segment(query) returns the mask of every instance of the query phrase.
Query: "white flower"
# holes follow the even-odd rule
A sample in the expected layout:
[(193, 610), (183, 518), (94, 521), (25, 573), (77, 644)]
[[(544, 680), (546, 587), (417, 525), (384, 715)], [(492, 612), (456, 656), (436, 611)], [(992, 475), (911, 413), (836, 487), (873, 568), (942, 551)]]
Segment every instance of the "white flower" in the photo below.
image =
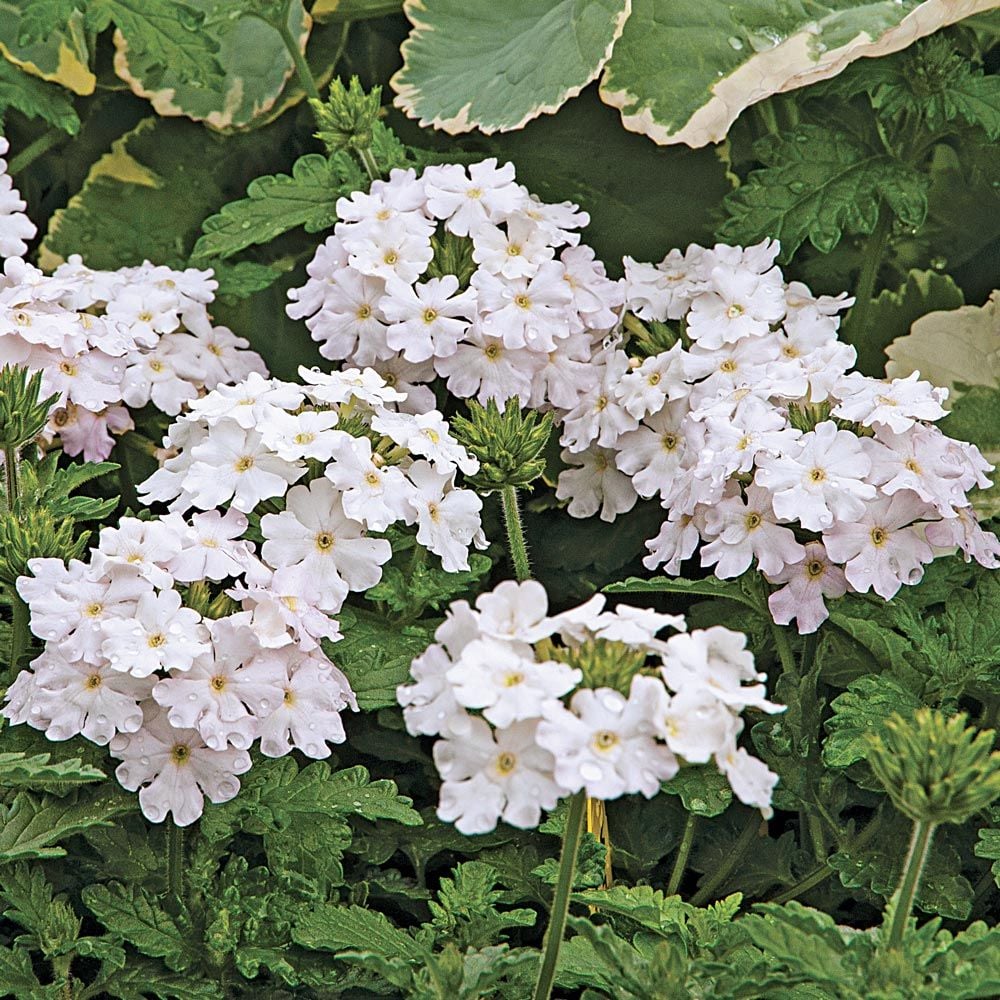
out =
[(479, 470), (479, 461), (450, 435), (448, 423), (436, 409), (422, 414), (392, 413), (387, 411), (376, 415), (372, 418), (372, 429), (388, 436), (414, 454), (427, 457), (439, 472), (450, 472), (457, 468), (467, 474), (473, 474)]
[(585, 789), (589, 796), (606, 800), (637, 792), (651, 799), (660, 789), (661, 783), (673, 777), (678, 769), (678, 763), (671, 750), (655, 741), (650, 685), (663, 686), (658, 681), (638, 675), (633, 679), (629, 699), (609, 688), (577, 690), (567, 711), (560, 702), (550, 702), (538, 728), (537, 743), (555, 756), (555, 779), (568, 793)]
[(826, 549), (833, 560), (844, 565), (844, 572), (848, 583), (860, 593), (871, 589), (886, 600), (891, 599), (903, 584), (915, 584), (923, 577), (923, 565), (933, 560), (933, 552), (919, 532), (912, 525), (933, 509), (910, 491), (901, 491), (890, 498), (878, 500), (868, 505), (860, 516), (850, 521), (839, 521), (822, 534)]
[(397, 218), (375, 228), (365, 228), (362, 232), (340, 233), (342, 242), (348, 253), (349, 264), (365, 275), (385, 279), (395, 278), (407, 283), (412, 283), (426, 270), (433, 256), (433, 249), (427, 234), (414, 234), (403, 220)]
[(667, 639), (663, 665), (661, 672), (668, 687), (673, 692), (702, 688), (738, 712), (751, 705), (767, 712), (782, 712), (783, 708), (764, 699), (765, 687), (760, 683), (744, 686), (744, 681), (764, 681), (766, 676), (755, 671), (753, 654), (746, 648), (747, 636), (718, 625), (702, 630), (697, 629), (687, 633), (674, 635)]
[(210, 580), (219, 581), (242, 573), (255, 561), (250, 543), (241, 539), (248, 526), (247, 517), (233, 507), (223, 514), (219, 509), (192, 515), (189, 524), (176, 514), (166, 515), (158, 523), (174, 528), (182, 549), (165, 563), (166, 568), (176, 581), (183, 582)]
[(591, 516), (599, 510), (601, 519), (611, 522), (620, 514), (631, 510), (637, 499), (637, 495), (628, 477), (614, 466), (614, 452), (606, 448), (591, 447), (582, 452), (576, 454), (565, 449), (561, 454), (562, 460), (571, 466), (560, 473), (556, 493), (558, 500), (569, 500), (568, 509), (571, 516), (582, 518)]
[(298, 370), (299, 375), (308, 386), (307, 393), (314, 402), (336, 406), (354, 399), (376, 408), (405, 400), (405, 395), (390, 387), (378, 372), (368, 366), (362, 370), (354, 368), (328, 373), (300, 366)]
[(454, 354), (475, 313), (475, 294), (471, 289), (458, 293), (459, 280), (451, 274), (413, 286), (391, 278), (386, 285), (386, 294), (380, 303), (381, 310), (391, 324), (386, 331), (386, 342), (393, 351), (401, 351), (404, 358), (412, 362), (424, 361), (432, 357), (447, 357)]
[(345, 513), (371, 530), (383, 531), (391, 524), (406, 518), (408, 511), (408, 501), (412, 496), (414, 488), (399, 467), (386, 464), (380, 455), (373, 453), (371, 441), (367, 438), (356, 438), (348, 436), (339, 442), (335, 460), (325, 468), (325, 477), (343, 494), (341, 499)]
[(292, 463), (302, 459), (313, 459), (328, 462), (345, 436), (343, 432), (333, 429), (340, 419), (335, 411), (315, 411), (307, 410), (294, 414), (279, 410), (270, 415), (260, 427), (263, 445), (275, 452), (280, 459)]
[(166, 711), (149, 708), (145, 724), (137, 732), (116, 735), (110, 745), (111, 755), (123, 761), (114, 772), (122, 786), (131, 792), (139, 788), (139, 801), (143, 813), (151, 822), (162, 822), (170, 812), (177, 826), (188, 826), (202, 815), (205, 795), (214, 803), (229, 801), (238, 793), (240, 786), (237, 776), (251, 769), (251, 760), (246, 750), (230, 749), (219, 751), (209, 749), (195, 729), (174, 729), (168, 721)]
[(430, 166), (423, 172), (423, 179), (427, 196), (427, 208), (435, 218), (445, 220), (446, 228), (457, 236), (473, 235), (484, 223), (500, 221), (519, 209), (526, 201), (526, 195), (514, 181), (514, 164), (507, 163), (498, 168), (496, 158), (490, 158), (468, 166), (468, 174), (465, 167), (456, 165)]
[(832, 409), (833, 415), (868, 426), (885, 427), (898, 434), (908, 430), (918, 420), (935, 421), (947, 413), (941, 404), (948, 397), (948, 389), (934, 387), (928, 382), (919, 380), (919, 372), (914, 371), (908, 377), (894, 379), (890, 382), (874, 379), (855, 372), (845, 376), (836, 384), (834, 391), (841, 401)]
[(650, 555), (643, 557), (643, 565), (652, 571), (662, 564), (665, 572), (671, 575), (679, 575), (681, 563), (693, 554), (700, 540), (700, 534), (698, 526), (693, 515), (677, 511), (671, 513), (668, 519), (663, 522), (657, 536), (645, 543)]
[(541, 264), (552, 259), (555, 253), (548, 241), (548, 233), (527, 215), (514, 215), (506, 220), (506, 232), (497, 226), (487, 223), (479, 227), (473, 234), (474, 248), (472, 254), (473, 260), (488, 272), (506, 279), (529, 278), (535, 274)]
[(833, 421), (824, 421), (800, 438), (783, 457), (763, 455), (758, 460), (755, 482), (774, 494), (773, 505), (776, 516), (788, 520), (798, 520), (805, 529), (819, 531), (827, 529), (836, 521), (856, 520), (866, 509), (866, 502), (875, 498), (876, 488), (865, 480), (871, 468), (871, 460), (857, 436), (848, 431), (839, 430)]
[(242, 603), (243, 610), (250, 614), (250, 624), (259, 644), (266, 648), (282, 648), (294, 642), (304, 653), (319, 648), (322, 637), (336, 642), (342, 637), (337, 623), (308, 601), (294, 593), (294, 579), (289, 587), (284, 587), (286, 572), (281, 570), (274, 573), (268, 586), (254, 585), (232, 587), (226, 591), (227, 595)]
[(277, 410), (295, 410), (303, 403), (304, 393), (301, 387), (275, 379), (267, 379), (254, 371), (240, 384), (221, 386), (191, 404), (191, 411), (212, 426), (221, 422), (234, 423), (244, 430), (249, 430), (259, 427)]
[(442, 566), (447, 573), (468, 570), (468, 546), (474, 543), (481, 547), (482, 532), (480, 516), (483, 501), (470, 490), (453, 488), (453, 474), (436, 472), (428, 462), (419, 459), (406, 472), (416, 490), (406, 501), (412, 514), (407, 519), (408, 523), (417, 522), (417, 541), (441, 558)]
[[(727, 705), (706, 688), (695, 686), (683, 687), (677, 694), (663, 697), (653, 719), (657, 731), (672, 751), (691, 763), (706, 763), (717, 753), (722, 752), (734, 742), (742, 727), (742, 722)], [(663, 690), (662, 684), (658, 684), (659, 690)]]
[(580, 671), (556, 662), (536, 662), (531, 647), (523, 643), (509, 643), (490, 638), (475, 640), (465, 647), (460, 658), (446, 675), (452, 685), (456, 701), (465, 708), (482, 709), (484, 717), (494, 725), (503, 728), (514, 722), (541, 716), (545, 703), (566, 693), (578, 684), (582, 676)]
[(381, 566), (391, 558), (391, 547), (387, 540), (364, 538), (362, 525), (344, 514), (340, 492), (326, 479), (318, 479), (306, 486), (296, 486), (288, 492), (285, 510), (278, 514), (266, 514), (261, 520), (261, 531), (265, 539), (261, 555), (271, 566), (293, 568), (302, 595), (325, 611), (337, 612), (349, 590), (364, 591), (375, 585), (381, 577)]
[(197, 611), (181, 607), (181, 597), (176, 591), (168, 590), (158, 594), (148, 593), (139, 598), (133, 622), (123, 619), (106, 619), (101, 627), (106, 637), (101, 650), (115, 669), (139, 678), (146, 677), (160, 669), (184, 671), (190, 669), (195, 658), (209, 651), (208, 633)]
[(442, 645), (433, 644), (411, 662), (410, 672), (415, 684), (397, 686), (397, 699), (403, 710), (403, 715), (407, 730), (412, 735), (458, 735), (469, 731), (473, 719), (456, 700), (453, 686), (446, 676), (454, 664)]
[(136, 518), (126, 517), (120, 520), (119, 527), (104, 527), (100, 532), (98, 548), (92, 558), (94, 572), (99, 575), (134, 573), (146, 579), (159, 589), (172, 586), (173, 577), (165, 568), (181, 551), (182, 543), (176, 532), (160, 520), (141, 521)]
[(607, 641), (623, 643), (632, 647), (658, 649), (662, 648), (662, 642), (656, 639), (656, 635), (663, 629), (668, 627), (680, 631), (685, 631), (687, 627), (684, 618), (678, 615), (660, 613), (648, 608), (638, 608), (624, 604), (618, 604), (613, 612), (606, 612), (594, 624), (593, 632), (596, 637)]
[(777, 573), (767, 575), (770, 583), (783, 583), (787, 585), (769, 595), (768, 604), (774, 623), (787, 626), (792, 620), (796, 620), (799, 634), (814, 633), (829, 616), (824, 597), (840, 597), (847, 592), (847, 583), (842, 569), (830, 561), (825, 548), (821, 542), (812, 542), (805, 544), (803, 557), (797, 562), (790, 562)]
[(208, 437), (190, 449), (191, 464), (183, 479), (183, 487), (194, 505), (206, 511), (230, 500), (237, 511), (250, 512), (262, 500), (285, 495), (289, 485), (299, 479), (306, 471), (302, 463), (282, 460), (265, 445), (261, 434), (242, 428), (235, 423), (225, 422), (213, 427)]
[(505, 579), (489, 593), (481, 594), (475, 601), (479, 614), (477, 625), (482, 634), (496, 639), (514, 642), (533, 643), (553, 633), (553, 621), (547, 617), (548, 603), (546, 590), (539, 582), (531, 580), (520, 582)]
[(522, 348), (511, 349), (505, 346), (501, 337), (488, 337), (478, 325), (473, 325), (454, 354), (447, 358), (435, 359), (434, 366), (437, 373), (446, 379), (449, 392), (461, 398), (475, 397), (484, 406), (490, 399), (495, 400), (502, 409), (505, 402), (514, 396), (526, 401), (531, 393), (532, 378), (541, 363), (538, 353)]
[(434, 761), (443, 779), (437, 813), (444, 822), (454, 822), (457, 830), (465, 834), (485, 833), (494, 829), (499, 818), (519, 828), (535, 828), (540, 821), (542, 809), (552, 809), (564, 792), (552, 778), (553, 756), (535, 743), (537, 723), (520, 721), (507, 729), (494, 732), (483, 720), (473, 719), (468, 732), (437, 742), (434, 747)]
[(659, 412), (667, 401), (687, 398), (690, 391), (685, 379), (681, 345), (679, 341), (668, 351), (648, 357), (636, 368), (623, 375), (615, 391), (616, 397), (631, 416), (641, 419), (647, 415)]
[(288, 754), (293, 746), (315, 760), (330, 756), (329, 743), (342, 743), (347, 739), (339, 713), (348, 706), (356, 708), (354, 696), (344, 675), (326, 659), (307, 655), (290, 665), (289, 673), (282, 685), (282, 697), (276, 709), (260, 721), (260, 750), (265, 756), (278, 757)]
[(622, 350), (610, 349), (605, 356), (605, 369), (600, 383), (580, 398), (578, 405), (563, 417), (563, 432), (560, 442), (574, 452), (582, 451), (594, 443), (603, 448), (613, 448), (623, 434), (638, 427), (638, 419), (627, 411), (617, 397), (620, 381), (629, 368), (628, 358)]
[(779, 780), (777, 775), (769, 770), (763, 762), (747, 753), (745, 749), (736, 747), (734, 743), (725, 751), (716, 755), (716, 762), (721, 772), (725, 774), (737, 798), (745, 804), (759, 809), (764, 819), (769, 819), (773, 814), (771, 803), (773, 790)]
[(558, 341), (570, 334), (570, 307), (572, 296), (564, 277), (564, 268), (562, 263), (551, 261), (541, 265), (531, 278), (505, 280), (480, 269), (473, 275), (472, 286), (478, 294), (480, 308), (483, 312), (482, 329), (486, 335), (500, 337), (508, 348), (527, 348), (534, 351), (548, 352), (554, 350)]
[(712, 268), (709, 288), (694, 298), (688, 318), (688, 334), (702, 347), (712, 349), (752, 336), (759, 336), (769, 332), (771, 324), (781, 319), (785, 311), (785, 303), (780, 271), (775, 268), (763, 274), (756, 274), (749, 270), (720, 265)]

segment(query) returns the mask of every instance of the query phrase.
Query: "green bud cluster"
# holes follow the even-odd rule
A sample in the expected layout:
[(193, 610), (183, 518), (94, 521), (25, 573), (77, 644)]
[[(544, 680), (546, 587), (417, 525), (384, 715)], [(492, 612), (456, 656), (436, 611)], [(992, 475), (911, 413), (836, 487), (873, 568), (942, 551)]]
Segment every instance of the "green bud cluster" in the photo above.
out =
[(198, 612), (206, 619), (214, 620), (234, 614), (239, 608), (238, 604), (225, 593), (213, 594), (212, 590), (205, 581), (196, 581), (187, 588), (184, 597), (184, 605)]
[(310, 104), (315, 114), (319, 127), (315, 134), (326, 146), (330, 154), (345, 150), (360, 155), (369, 149), (373, 140), (373, 129), (381, 114), (380, 96), (382, 87), (374, 86), (369, 93), (365, 93), (357, 76), (352, 76), (347, 88), (338, 78), (331, 82), (326, 101), (310, 99)]
[(0, 581), (13, 586), (18, 577), (26, 573), (28, 561), (34, 558), (56, 558), (67, 560), (80, 557), (84, 551), (89, 533), (84, 533), (74, 539), (74, 519), (70, 515), (58, 518), (46, 507), (35, 507), (17, 512), (6, 511), (0, 515)]
[(963, 713), (950, 718), (941, 712), (922, 707), (908, 720), (896, 713), (887, 720), (885, 737), (873, 737), (869, 763), (897, 809), (914, 821), (932, 824), (964, 822), (1000, 796), (1000, 751), (992, 751), (995, 733), (991, 730), (981, 731), (965, 726), (968, 717)]
[(667, 324), (657, 321), (642, 322), (634, 315), (628, 312), (624, 321), (624, 326), (629, 335), (628, 346), (631, 354), (643, 358), (654, 356), (669, 350), (681, 339), (680, 335)]
[(601, 687), (615, 689), (627, 697), (634, 676), (644, 670), (648, 658), (645, 651), (634, 649), (622, 643), (600, 639), (593, 639), (572, 647), (557, 646), (546, 638), (535, 646), (540, 658), (554, 660), (581, 670), (583, 677), (581, 686), (596, 689)]
[(446, 275), (453, 275), (458, 279), (460, 289), (467, 289), (472, 276), (476, 269), (477, 265), (472, 256), (473, 246), (471, 239), (460, 237), (447, 231), (440, 235), (430, 237), (434, 255), (428, 267), (427, 276), (431, 278), (440, 278)]
[(525, 488), (541, 476), (545, 467), (544, 451), (551, 432), (552, 422), (550, 414), (541, 415), (534, 411), (522, 411), (517, 396), (508, 400), (502, 414), (494, 400), (489, 400), (485, 407), (473, 401), (468, 402), (469, 418), (456, 416), (451, 423), (453, 433), (459, 442), (481, 462), (478, 474), (466, 477), (473, 487), (484, 493), (494, 492), (506, 487)]
[(29, 373), (28, 368), (5, 366), (0, 370), (0, 449), (16, 451), (40, 435), (47, 422), (49, 410), (58, 397), (54, 395), (40, 400), (42, 372)]

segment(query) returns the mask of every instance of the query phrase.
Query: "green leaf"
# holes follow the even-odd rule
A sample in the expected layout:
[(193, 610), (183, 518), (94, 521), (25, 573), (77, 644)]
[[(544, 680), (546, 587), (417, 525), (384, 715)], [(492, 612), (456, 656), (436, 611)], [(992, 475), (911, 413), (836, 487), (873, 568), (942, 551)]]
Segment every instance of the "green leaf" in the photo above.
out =
[(332, 163), (325, 156), (313, 153), (299, 158), (293, 166), (291, 175), (260, 176), (249, 184), (246, 198), (224, 205), (219, 213), (205, 220), (202, 235), (195, 246), (193, 257), (202, 261), (214, 258), (225, 259), (252, 245), (269, 242), (287, 231), (303, 225), (310, 234), (328, 228), (336, 221), (335, 201), (347, 191), (364, 188), (359, 171), (345, 154)]
[(974, 849), (975, 856), (994, 861), (991, 870), (998, 887), (1000, 887), (1000, 829), (988, 828), (978, 830), (978, 841)]
[(508, 0), (503, 5), (470, 4), (461, 0), (409, 0), (404, 8), (415, 28), (402, 47), (404, 66), (390, 81), (397, 94), (395, 104), (422, 124), (456, 134), (477, 128), (486, 133), (515, 130), (542, 113), (552, 113), (597, 77), (629, 15), (630, 0), (555, 0), (543, 5), (531, 0)]
[[(446, 572), (440, 567), (424, 562), (411, 563), (405, 572), (399, 565), (389, 565), (383, 568), (382, 580), (365, 593), (366, 599), (375, 602), (384, 602), (390, 610), (411, 621), (416, 619), (428, 609), (439, 611), (453, 599), (474, 594), (479, 590), (479, 583), (489, 572), (493, 561), (483, 553), (472, 553), (469, 558), (470, 570), (452, 573)], [(410, 561), (411, 552), (405, 552), (398, 561), (404, 565)]]
[(638, 885), (633, 887), (616, 885), (608, 889), (599, 889), (573, 893), (573, 901), (596, 909), (601, 913), (626, 917), (655, 934), (666, 937), (677, 935), (687, 938), (687, 918), (694, 909), (677, 895), (669, 896), (647, 885)]
[(4, 990), (3, 996), (24, 997), (34, 997), (42, 987), (33, 970), (30, 952), (22, 949), (0, 946), (0, 989)]
[(80, 123), (78, 115), (70, 102), (59, 89), (30, 76), (5, 60), (0, 60), (0, 119), (11, 108), (30, 118), (39, 118), (71, 135), (75, 135), (79, 130)]
[(133, 57), (147, 67), (147, 81), (155, 87), (172, 79), (213, 88), (224, 74), (216, 56), (219, 50), (219, 42), (204, 30), (205, 20), (203, 12), (194, 5), (183, 0), (87, 0), (87, 26), (101, 32), (113, 22), (123, 36)]
[(319, 22), (330, 22), (339, 23), (381, 17), (401, 11), (404, 0), (316, 0), (310, 11), (311, 18)]
[(340, 906), (332, 904), (323, 904), (299, 914), (292, 931), (292, 939), (303, 947), (334, 952), (354, 950), (376, 954), (386, 959), (397, 958), (416, 963), (422, 961), (426, 953), (424, 948), (406, 932), (394, 926), (384, 914), (357, 906)]
[(197, 961), (198, 955), (186, 920), (172, 916), (163, 910), (151, 894), (139, 887), (112, 882), (105, 885), (86, 886), (82, 893), (84, 903), (110, 932), (131, 943), (144, 955), (162, 959), (172, 971), (181, 972), (189, 968)]
[(884, 734), (884, 721), (896, 711), (908, 718), (922, 703), (918, 697), (887, 675), (870, 674), (851, 682), (847, 691), (834, 699), (832, 703), (833, 714), (826, 722), (827, 735), (822, 752), (823, 763), (829, 767), (844, 767), (867, 758), (872, 737)]
[(397, 705), (396, 686), (411, 681), (410, 666), (413, 659), (422, 653), (433, 640), (434, 624), (393, 625), (382, 616), (358, 609), (344, 607), (339, 621), (345, 638), (334, 644), (324, 644), (326, 652), (347, 676), (357, 697), (360, 708), (367, 711)]
[(910, 270), (905, 283), (896, 290), (884, 289), (873, 302), (868, 317), (864, 339), (857, 343), (858, 357), (856, 368), (874, 377), (882, 377), (886, 364), (885, 348), (895, 340), (906, 336), (915, 321), (929, 312), (955, 309), (963, 305), (965, 296), (950, 276), (933, 271)]
[(57, 844), (61, 839), (95, 826), (106, 825), (114, 817), (128, 809), (123, 797), (111, 796), (88, 799), (69, 798), (56, 800), (40, 799), (27, 792), (18, 792), (8, 806), (0, 806), (0, 861), (64, 856), (67, 852)]
[(34, 789), (59, 792), (100, 780), (105, 777), (104, 773), (95, 767), (83, 763), (78, 757), (50, 763), (50, 755), (46, 753), (29, 756), (23, 753), (0, 752), (0, 788), (30, 787)]
[(734, 580), (720, 580), (714, 577), (708, 577), (698, 580), (668, 577), (659, 577), (647, 580), (634, 577), (607, 585), (604, 589), (604, 593), (674, 593), (705, 597), (730, 599), (759, 611), (761, 602), (754, 590), (752, 581), (744, 582), (745, 578)]
[(203, 261), (202, 266), (211, 268), (218, 283), (216, 294), (217, 298), (242, 299), (268, 288), (282, 276), (283, 271), (278, 267), (265, 265), (250, 261), (241, 261), (234, 264), (219, 260)]
[[(116, 37), (116, 71), (137, 94), (150, 100), (157, 113), (164, 116), (183, 115), (221, 130), (240, 129), (259, 125), (278, 100), (294, 70), (294, 63), (278, 30), (255, 12), (260, 5), (253, 0), (190, 0), (190, 6), (204, 14), (204, 24), (198, 31), (213, 43), (222, 72), (206, 83), (183, 75), (169, 62), (162, 64), (158, 53), (149, 47), (136, 51), (127, 37)], [(288, 0), (285, 18), (289, 32), (304, 53), (309, 34), (310, 22), (300, 0)]]
[(96, 78), (90, 68), (90, 53), (82, 13), (74, 9), (82, 4), (51, 0), (0, 0), (0, 51), (7, 60), (34, 76), (46, 81), (57, 83), (78, 95), (88, 95), (94, 93)]
[(807, 238), (817, 250), (828, 254), (840, 241), (844, 233), (869, 234), (874, 229), (883, 197), (897, 217), (908, 227), (920, 227), (926, 215), (928, 179), (907, 164), (861, 144), (846, 132), (820, 125), (801, 124), (789, 133), (761, 138), (755, 146), (755, 154), (766, 166), (751, 172), (744, 184), (724, 200), (730, 217), (718, 230), (719, 239), (748, 246), (770, 236), (781, 241), (781, 260), (787, 261)]
[(800, 0), (779, 4), (758, 0), (633, 0), (632, 12), (601, 80), (601, 99), (620, 110), (625, 128), (642, 133), (662, 144), (682, 142), (695, 147), (722, 140), (743, 108), (767, 97), (840, 72), (851, 60), (893, 51), (961, 17), (992, 7), (992, 0), (957, 7), (915, 0), (829, 0), (807, 3)]
[(164, 970), (160, 962), (130, 958), (128, 967), (102, 973), (91, 987), (95, 992), (87, 995), (101, 995), (100, 991), (119, 1000), (149, 1000), (150, 995), (162, 1000), (224, 1000), (226, 995), (218, 984), (207, 980), (195, 979), (188, 973), (175, 974)]
[(662, 789), (666, 793), (679, 796), (686, 810), (695, 815), (706, 817), (714, 817), (724, 812), (732, 801), (732, 789), (727, 778), (711, 765), (684, 766), (674, 778), (663, 784)]

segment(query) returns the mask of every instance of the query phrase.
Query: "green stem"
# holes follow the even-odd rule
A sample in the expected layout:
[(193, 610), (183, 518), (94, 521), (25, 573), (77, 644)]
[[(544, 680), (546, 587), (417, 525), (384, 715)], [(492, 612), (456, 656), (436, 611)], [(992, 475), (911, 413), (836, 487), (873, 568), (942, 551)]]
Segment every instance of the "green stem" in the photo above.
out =
[(297, 42), (283, 19), (280, 24), (274, 24), (278, 31), (292, 59), (297, 75), (305, 93), (310, 99), (321, 100), (320, 94), (317, 88), (310, 68)]
[(29, 609), (25, 603), (15, 592), (11, 594), (12, 609), (12, 623), (10, 657), (10, 667), (16, 671), (20, 661), (30, 643), (30, 620)]
[(18, 154), (8, 161), (7, 173), (13, 176), (24, 170), (36, 159), (68, 137), (65, 133), (57, 129), (50, 129), (27, 146)]
[(753, 815), (725, 861), (705, 883), (692, 898), (690, 902), (695, 906), (701, 906), (715, 898), (714, 893), (725, 881), (750, 848), (760, 828), (760, 819), (759, 815)]
[(530, 564), (520, 512), (516, 488), (512, 486), (504, 486), (501, 492), (501, 497), (510, 555), (514, 567), (516, 579), (520, 581), (525, 581), (531, 578)]
[(889, 904), (893, 909), (892, 917), (888, 936), (888, 948), (893, 949), (901, 948), (905, 931), (912, 912), (922, 872), (930, 850), (933, 835), (937, 824), (924, 821), (914, 821), (913, 831), (900, 885)]
[(866, 341), (866, 328), (879, 273), (891, 230), (892, 222), (892, 212), (884, 203), (880, 208), (877, 223), (866, 244), (863, 252), (855, 294), (855, 301), (845, 325), (846, 339), (857, 347)]
[(666, 888), (666, 895), (670, 896), (676, 894), (680, 885), (694, 841), (694, 834), (698, 816), (693, 813), (688, 813), (681, 840), (672, 870)]
[(172, 818), (168, 822), (166, 834), (167, 838), (167, 849), (166, 854), (168, 899), (179, 903), (183, 898), (183, 874), (185, 861), (184, 852), (184, 830), (174, 822)]
[(370, 180), (374, 181), (380, 179), (382, 175), (375, 158), (369, 147), (360, 147), (356, 152)]
[(579, 847), (582, 838), (586, 799), (586, 792), (580, 791), (570, 799), (556, 885), (543, 947), (543, 955), (533, 996), (534, 1000), (549, 1000), (553, 987), (559, 954), (565, 930)]

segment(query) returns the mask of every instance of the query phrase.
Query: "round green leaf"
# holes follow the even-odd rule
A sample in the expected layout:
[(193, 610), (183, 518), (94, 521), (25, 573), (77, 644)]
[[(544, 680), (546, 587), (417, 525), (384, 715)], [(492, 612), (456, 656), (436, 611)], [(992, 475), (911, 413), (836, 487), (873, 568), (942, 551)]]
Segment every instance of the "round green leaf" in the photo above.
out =
[(853, 60), (899, 51), (917, 39), (975, 13), (996, 7), (996, 0), (790, 0), (784, 3), (762, 0), (637, 0), (601, 82), (601, 99), (620, 110), (625, 128), (647, 135), (659, 144), (684, 143), (695, 148), (722, 140), (743, 109), (767, 97), (837, 75)]
[(404, 66), (391, 80), (397, 106), (423, 126), (433, 126), (454, 135), (477, 128), (486, 133), (515, 130), (542, 113), (552, 113), (594, 79), (608, 58), (631, 10), (631, 0), (508, 0), (504, 3), (462, 0), (407, 0), (404, 10), (415, 27), (402, 48)]

